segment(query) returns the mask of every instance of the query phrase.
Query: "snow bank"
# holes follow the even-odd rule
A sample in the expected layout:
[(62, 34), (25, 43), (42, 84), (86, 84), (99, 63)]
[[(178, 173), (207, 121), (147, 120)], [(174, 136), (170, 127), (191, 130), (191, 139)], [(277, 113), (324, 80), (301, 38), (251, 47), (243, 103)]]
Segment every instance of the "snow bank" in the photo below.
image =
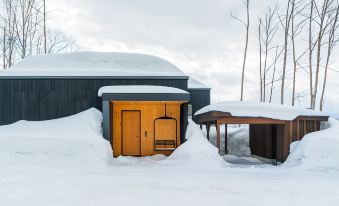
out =
[(321, 112), (300, 108), (294, 107), (290, 107), (286, 106), (260, 102), (248, 102), (230, 101), (228, 102), (222, 102), (214, 104), (209, 105), (197, 111), (194, 115), (197, 115), (212, 111), (229, 112), (232, 116), (243, 117), (261, 117), (270, 118), (289, 121), (294, 119), (299, 116), (327, 116), (326, 114)]
[(209, 142), (204, 134), (201, 130), (198, 125), (197, 125), (190, 119), (189, 122), (186, 133), (186, 138), (187, 138), (186, 142), (179, 146), (164, 162), (173, 161), (177, 163), (185, 166), (189, 166), (211, 168), (220, 167), (224, 162), (218, 152), (218, 149)]
[(138, 85), (127, 85), (123, 86), (119, 85), (120, 86), (105, 86), (100, 88), (98, 92), (98, 96), (101, 97), (103, 93), (155, 93), (174, 94), (188, 94), (188, 92), (177, 88), (162, 86), (158, 86)]
[(12, 124), (3, 126), (0, 126), (0, 137), (13, 137), (28, 138), (32, 137), (37, 138), (41, 137), (46, 138), (64, 138), (68, 139), (73, 138), (85, 140), (95, 140), (95, 136), (101, 135), (102, 126), (101, 128), (102, 119), (102, 115), (100, 111), (94, 108), (90, 109), (74, 115), (62, 118), (50, 120), (42, 121), (30, 121), (22, 120)]
[(339, 122), (331, 118), (329, 120), (330, 128), (308, 134), (299, 142), (297, 142), (291, 145), (291, 153), (286, 161), (283, 165), (289, 166), (292, 165), (299, 165), (313, 169), (330, 169), (339, 170)]
[(0, 71), (0, 77), (3, 76), (186, 76), (183, 72), (174, 65), (166, 60), (152, 55), (132, 53), (106, 52), (76, 52), (72, 53), (55, 54), (41, 55), (37, 55), (28, 57), (6, 70)]
[(111, 152), (108, 141), (104, 140), (101, 134), (101, 130), (102, 116), (101, 112), (93, 108), (69, 117), (45, 121), (20, 121), (10, 125), (0, 126), (0, 165), (10, 165), (20, 167), (26, 166), (27, 167), (52, 166), (63, 165), (64, 168), (76, 166), (86, 167), (90, 164), (101, 166), (105, 165), (109, 154), (111, 157)]
[[(228, 139), (227, 137), (228, 143), (228, 154), (231, 155), (238, 156), (247, 157), (251, 156), (251, 153), (249, 145), (249, 127), (244, 125), (240, 126), (242, 127), (234, 127), (228, 126)], [(214, 125), (212, 125), (210, 129), (210, 142), (216, 145), (216, 130)], [(224, 134), (225, 130), (223, 124), (220, 129), (221, 143), (221, 148), (223, 152), (224, 150)], [(204, 126), (203, 129), (204, 134), (207, 134), (206, 129)]]

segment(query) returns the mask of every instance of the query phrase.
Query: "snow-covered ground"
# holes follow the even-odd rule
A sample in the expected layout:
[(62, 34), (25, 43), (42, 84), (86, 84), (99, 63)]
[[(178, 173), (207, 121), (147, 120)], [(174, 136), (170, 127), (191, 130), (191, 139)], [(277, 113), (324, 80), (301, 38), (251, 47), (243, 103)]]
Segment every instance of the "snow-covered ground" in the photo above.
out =
[[(109, 143), (102, 139), (101, 132), (101, 113), (94, 108), (70, 117), (54, 120), (39, 122), (33, 122), (21, 121), (11, 125), (0, 127), (0, 206), (27, 205), (83, 205), (195, 205), (339, 205), (339, 123), (331, 118), (328, 129), (308, 135), (299, 143), (293, 144), (293, 151), (287, 162), (279, 166), (263, 165), (247, 165), (231, 164), (219, 156), (215, 147), (207, 141), (205, 135), (195, 123), (190, 123), (187, 133), (188, 141), (183, 144), (169, 157), (158, 155), (151, 157), (140, 158), (126, 157), (112, 158)], [(241, 155), (249, 153), (246, 149), (246, 139), (238, 147), (244, 148)], [(234, 128), (234, 142), (239, 133)], [(230, 151), (235, 148), (232, 146), (229, 152), (235, 156), (237, 151)]]

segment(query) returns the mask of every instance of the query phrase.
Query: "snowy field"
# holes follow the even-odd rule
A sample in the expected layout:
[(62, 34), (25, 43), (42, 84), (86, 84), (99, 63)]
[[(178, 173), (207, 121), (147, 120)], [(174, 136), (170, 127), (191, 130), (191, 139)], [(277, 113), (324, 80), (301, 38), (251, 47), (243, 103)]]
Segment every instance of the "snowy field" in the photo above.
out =
[[(265, 164), (252, 165), (230, 164), (218, 155), (216, 148), (206, 140), (205, 135), (194, 123), (190, 123), (187, 133), (188, 141), (182, 145), (168, 158), (160, 155), (143, 158), (121, 157), (116, 159), (112, 159), (109, 143), (101, 138), (101, 125), (102, 117), (100, 112), (94, 109), (86, 111), (70, 117), (54, 120), (39, 122), (33, 122), (21, 121), (11, 125), (0, 127), (0, 206), (79, 205), (83, 206), (92, 205), (215, 205), (338, 205), (339, 201), (339, 124), (336, 120), (330, 119), (328, 129), (307, 135), (300, 143), (293, 143), (292, 148), (293, 152), (285, 163), (279, 166), (273, 166)], [(248, 152), (245, 146), (237, 147), (243, 151), (231, 150), (237, 148), (236, 140), (246, 146), (246, 140), (241, 138), (246, 130), (240, 129), (230, 129), (230, 142), (230, 154), (247, 156)], [(231, 157), (224, 158), (231, 163)]]

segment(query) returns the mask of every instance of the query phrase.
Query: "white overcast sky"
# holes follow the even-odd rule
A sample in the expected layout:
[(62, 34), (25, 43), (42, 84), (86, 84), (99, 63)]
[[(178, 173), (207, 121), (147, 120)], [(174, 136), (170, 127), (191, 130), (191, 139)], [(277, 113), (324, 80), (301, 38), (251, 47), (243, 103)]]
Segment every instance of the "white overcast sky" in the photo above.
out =
[[(164, 58), (172, 62), (189, 75), (196, 77), (201, 80), (212, 88), (212, 102), (227, 100), (239, 100), (241, 71), (245, 33), (244, 28), (230, 17), (231, 9), (236, 16), (243, 17), (245, 11), (240, 0), (101, 0), (48, 0), (47, 7), (50, 12), (48, 18), (48, 25), (52, 28), (58, 28), (71, 35), (75, 38), (79, 50), (106, 51), (138, 52), (156, 55)], [(274, 0), (252, 0), (250, 5), (251, 17), (251, 29), (245, 80), (245, 100), (257, 101), (259, 97), (259, 73), (258, 38), (257, 33), (258, 15), (262, 15), (268, 4), (274, 4)], [(326, 96), (326, 108), (339, 114), (339, 73), (330, 71)], [(297, 85), (297, 91), (300, 92), (307, 88), (304, 75), (301, 71), (299, 75), (300, 80)], [(333, 56), (331, 63), (334, 68), (338, 65), (336, 61), (338, 53)], [(279, 101), (278, 95), (280, 88), (275, 88), (275, 102)], [(307, 97), (300, 102), (305, 107), (309, 106)], [(285, 97), (289, 103), (291, 97), (289, 91)], [(279, 5), (283, 10), (284, 4), (279, 0)], [(287, 90), (291, 90), (289, 82)]]

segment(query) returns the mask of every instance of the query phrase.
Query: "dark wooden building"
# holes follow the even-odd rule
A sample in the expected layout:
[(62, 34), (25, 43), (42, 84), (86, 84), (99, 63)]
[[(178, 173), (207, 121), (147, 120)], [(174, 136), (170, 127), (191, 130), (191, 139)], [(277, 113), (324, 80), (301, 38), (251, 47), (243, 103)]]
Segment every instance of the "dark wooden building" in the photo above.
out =
[(192, 77), (190, 77), (188, 81), (188, 90), (190, 94), (190, 101), (188, 104), (188, 111), (189, 109), (188, 115), (192, 118), (194, 122), (198, 123), (197, 119), (194, 115), (198, 110), (208, 105), (210, 105), (210, 96), (211, 88), (206, 85), (200, 81)]
[[(0, 125), (10, 124), (20, 120), (28, 120), (33, 121), (53, 119), (72, 115), (93, 107), (103, 112), (104, 121), (109, 119), (110, 113), (103, 111), (105, 106), (102, 98), (98, 96), (98, 90), (103, 86), (126, 85), (151, 85), (171, 87), (183, 90), (188, 91), (188, 81), (189, 77), (174, 65), (166, 60), (154, 56), (142, 54), (106, 52), (108, 53), (90, 52), (76, 52), (76, 53), (49, 55), (43, 55), (28, 57), (24, 60), (16, 64), (11, 68), (0, 71)], [(183, 143), (188, 117), (188, 104), (185, 100), (180, 106), (180, 131), (179, 138)], [(107, 131), (109, 129), (104, 127), (104, 137), (108, 140), (112, 140)], [(199, 99), (199, 92), (195, 92), (193, 95), (195, 99)], [(194, 100), (190, 102), (196, 106), (201, 104), (199, 101), (196, 105)], [(144, 94), (147, 98), (150, 95)], [(104, 126), (108, 124), (104, 122)]]
[[(291, 143), (302, 139), (306, 134), (320, 130), (320, 123), (323, 121), (328, 121), (329, 117), (319, 112), (294, 109), (280, 106), (274, 106), (271, 111), (261, 116), (252, 114), (259, 114), (261, 109), (266, 110), (270, 105), (262, 103), (263, 104), (258, 103), (258, 106), (249, 105), (240, 102), (236, 103), (232, 102), (229, 108), (226, 101), (224, 105), (220, 104), (219, 111), (217, 106), (215, 109), (208, 110), (208, 109), (196, 115), (197, 118), (200, 125), (206, 125), (207, 133), (207, 138), (209, 138), (209, 131), (212, 124), (216, 126), (217, 134), (217, 146), (220, 150), (220, 126), (225, 124), (225, 150), (227, 153), (227, 125), (232, 124), (249, 124), (249, 139), (251, 154), (254, 156), (260, 157), (271, 160), (275, 163), (284, 162), (288, 156)], [(238, 106), (239, 114), (232, 114), (232, 107)], [(287, 113), (294, 113), (291, 115), (284, 115)], [(276, 113), (273, 117), (269, 114)]]

